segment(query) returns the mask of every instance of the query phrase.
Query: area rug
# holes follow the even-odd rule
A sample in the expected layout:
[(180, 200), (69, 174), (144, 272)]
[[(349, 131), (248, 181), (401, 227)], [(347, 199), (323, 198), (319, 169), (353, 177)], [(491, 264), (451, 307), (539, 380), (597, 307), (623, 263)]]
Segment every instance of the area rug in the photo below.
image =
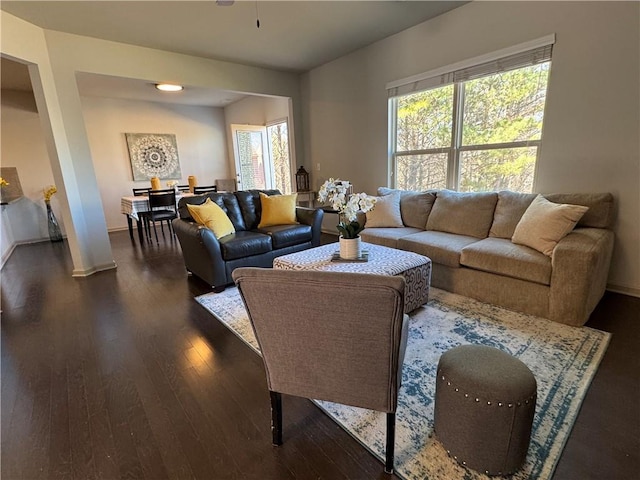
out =
[[(433, 435), (436, 368), (440, 355), (451, 348), (463, 344), (482, 344), (498, 348), (522, 360), (535, 375), (538, 385), (538, 396), (530, 446), (525, 465), (512, 479), (549, 479), (553, 473), (587, 390), (608, 345), (610, 334), (589, 328), (570, 327), (533, 316), (516, 313), (464, 297), (432, 288), (429, 303), (412, 312), (397, 413), (395, 466), (397, 476), (407, 479), (449, 480), (453, 479), (478, 480), (490, 477), (460, 467), (449, 456)], [(326, 402), (315, 401), (317, 405), (383, 462), (385, 439), (385, 414)], [(219, 294), (208, 294), (197, 297), (197, 301), (255, 350), (259, 350), (242, 301), (236, 288), (230, 288)]]

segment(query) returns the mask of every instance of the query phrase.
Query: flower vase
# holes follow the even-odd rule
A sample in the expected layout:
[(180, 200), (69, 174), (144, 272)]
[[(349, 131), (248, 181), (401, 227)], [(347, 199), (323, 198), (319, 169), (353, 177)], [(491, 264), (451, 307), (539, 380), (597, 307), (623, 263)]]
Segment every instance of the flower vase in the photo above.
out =
[(53, 212), (51, 207), (50, 202), (45, 202), (46, 204), (48, 224), (48, 230), (51, 243), (52, 242), (58, 242), (62, 241), (62, 236), (60, 228), (56, 218)]
[(339, 237), (340, 253), (340, 258), (348, 260), (353, 260), (357, 259), (361, 257), (361, 239), (360, 235), (355, 238), (344, 238), (341, 236)]

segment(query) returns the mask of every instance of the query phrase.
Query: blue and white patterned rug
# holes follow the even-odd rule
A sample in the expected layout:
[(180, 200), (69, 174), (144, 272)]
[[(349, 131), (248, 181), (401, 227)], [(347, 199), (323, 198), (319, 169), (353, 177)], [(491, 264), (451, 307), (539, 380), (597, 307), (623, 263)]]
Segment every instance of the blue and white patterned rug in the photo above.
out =
[[(490, 477), (459, 467), (432, 436), (433, 426), (436, 367), (441, 354), (453, 347), (463, 344), (481, 344), (499, 348), (519, 358), (533, 371), (538, 384), (538, 397), (530, 445), (525, 465), (512, 479), (547, 479), (551, 477), (574, 422), (585, 394), (608, 345), (610, 334), (595, 329), (570, 327), (536, 317), (513, 312), (464, 297), (432, 288), (429, 302), (412, 313), (397, 414), (395, 473), (405, 479), (449, 480), (453, 479), (476, 480)], [(385, 414), (326, 402), (315, 402), (349, 433), (380, 459), (384, 458), (385, 432)], [(258, 353), (258, 346), (237, 288), (229, 288), (220, 294), (205, 294), (195, 299)]]

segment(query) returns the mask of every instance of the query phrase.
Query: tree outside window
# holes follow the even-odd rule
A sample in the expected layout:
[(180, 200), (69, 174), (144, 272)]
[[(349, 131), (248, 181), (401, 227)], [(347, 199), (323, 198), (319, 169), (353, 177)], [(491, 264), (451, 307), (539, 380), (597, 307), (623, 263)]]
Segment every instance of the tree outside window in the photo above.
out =
[(392, 103), (395, 113), (395, 149), (394, 157), (396, 188), (415, 190), (450, 188), (462, 191), (485, 191), (505, 189), (522, 192), (532, 192), (535, 165), (542, 134), (542, 126), (550, 62), (542, 63), (452, 84), (395, 98)]

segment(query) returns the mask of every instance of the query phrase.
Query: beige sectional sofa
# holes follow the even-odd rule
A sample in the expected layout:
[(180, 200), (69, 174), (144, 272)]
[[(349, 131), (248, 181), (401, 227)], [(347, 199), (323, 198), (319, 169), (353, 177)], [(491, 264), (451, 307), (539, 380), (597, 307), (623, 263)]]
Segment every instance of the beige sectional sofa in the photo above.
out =
[[(534, 248), (511, 241), (520, 222), (519, 242), (529, 244), (529, 238), (535, 236), (524, 230), (523, 217), (527, 211), (527, 224), (531, 225), (532, 207), (537, 194), (522, 194), (508, 191), (473, 193), (462, 193), (445, 190), (418, 192), (402, 191), (380, 188), (378, 193), (384, 201), (380, 203), (380, 212), (368, 218), (361, 236), (364, 241), (423, 254), (432, 260), (432, 286), (493, 304), (575, 326), (583, 325), (603, 295), (607, 280), (614, 239), (612, 228), (615, 212), (613, 195), (609, 194), (546, 194), (538, 200), (546, 203), (578, 205), (588, 207), (573, 229), (545, 254)], [(389, 220), (385, 209), (394, 209), (392, 197), (397, 200), (401, 220)], [(533, 226), (546, 227), (542, 222), (533, 222)]]

